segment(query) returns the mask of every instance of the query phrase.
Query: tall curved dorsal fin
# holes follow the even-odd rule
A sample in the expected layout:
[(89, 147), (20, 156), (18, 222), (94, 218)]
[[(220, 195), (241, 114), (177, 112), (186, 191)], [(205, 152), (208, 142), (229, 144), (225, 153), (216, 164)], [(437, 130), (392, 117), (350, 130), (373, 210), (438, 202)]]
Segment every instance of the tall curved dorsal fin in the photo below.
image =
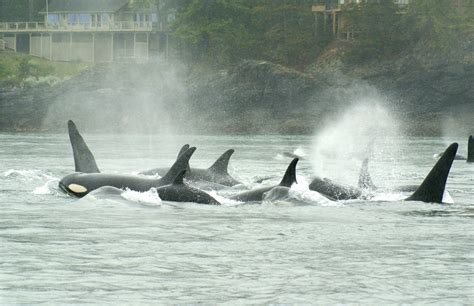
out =
[(229, 161), (232, 155), (235, 151), (234, 149), (230, 149), (225, 152), (216, 160), (212, 166), (208, 168), (208, 170), (216, 173), (223, 174), (228, 174), (228, 167)]
[(75, 172), (92, 173), (101, 173), (97, 165), (94, 157), (77, 128), (75, 124), (72, 120), (68, 120), (68, 131), (73, 153), (75, 165)]
[(296, 158), (292, 160), (292, 161), (289, 165), (284, 175), (282, 180), (279, 185), (280, 186), (290, 187), (294, 184), (292, 183), (297, 183), (296, 176), (296, 166), (299, 160), (300, 159)]
[(473, 162), (474, 164), (474, 137), (471, 135), (468, 140), (468, 149), (467, 158), (467, 162)]
[[(178, 160), (180, 156), (190, 148), (190, 145), (188, 144), (186, 144), (182, 146), (178, 154), (177, 158)], [(191, 169), (189, 163), (189, 161), (186, 169), (188, 173), (192, 170)]]
[(172, 184), (173, 185), (183, 185), (184, 183), (184, 179), (186, 172), (186, 170), (182, 170), (175, 178)]
[(358, 187), (364, 189), (376, 189), (376, 188), (371, 179), (371, 177), (368, 170), (368, 158), (365, 158), (362, 163), (360, 172), (359, 176)]
[(448, 176), (458, 148), (458, 143), (453, 143), (447, 148), (440, 158), (426, 177), (422, 183), (414, 193), (410, 197), (405, 200), (409, 201), (419, 201), (433, 203), (442, 203), (445, 188)]
[(190, 148), (190, 145), (188, 144), (186, 144), (182, 146), (177, 156), (177, 159), (185, 152)]
[(189, 165), (189, 160), (195, 151), (197, 147), (191, 147), (182, 154), (180, 156), (175, 162), (167, 173), (161, 180), (166, 184), (171, 184), (180, 173), (184, 170), (186, 170)]

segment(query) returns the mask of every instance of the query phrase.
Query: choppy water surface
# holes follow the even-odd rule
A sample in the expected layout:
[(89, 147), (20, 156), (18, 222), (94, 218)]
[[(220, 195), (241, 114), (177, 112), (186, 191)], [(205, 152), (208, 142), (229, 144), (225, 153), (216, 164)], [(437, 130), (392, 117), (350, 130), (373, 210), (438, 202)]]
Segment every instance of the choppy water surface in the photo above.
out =
[[(255, 205), (237, 206), (232, 203), (219, 207), (161, 202), (153, 192), (142, 194), (130, 192), (118, 198), (105, 199), (92, 196), (79, 200), (61, 194), (55, 186), (61, 177), (73, 171), (73, 161), (67, 135), (28, 135), (0, 134), (0, 303), (141, 303), (231, 302), (236, 303), (465, 303), (474, 304), (474, 247), (473, 240), (474, 194), (474, 165), (456, 160), (447, 185), (454, 205), (373, 201), (332, 203), (304, 187), (313, 173), (310, 161), (301, 161), (298, 166), (300, 186), (294, 187), (288, 200)], [(85, 135), (102, 172), (130, 173), (170, 164), (183, 142), (199, 147), (191, 161), (193, 166), (208, 167), (220, 153), (231, 147), (237, 149), (232, 161), (232, 172), (250, 188), (256, 178), (271, 175), (281, 176), (290, 160), (278, 153), (298, 149), (310, 155), (311, 138), (271, 136), (241, 137), (183, 137)], [(370, 169), (375, 185), (389, 188), (401, 184), (419, 183), (435, 162), (432, 156), (445, 148), (446, 142), (435, 138), (413, 138), (406, 140), (386, 140), (378, 145)], [(322, 167), (325, 175), (355, 186), (360, 162), (327, 160)], [(401, 194), (387, 194), (378, 195), (379, 199), (403, 198)], [(465, 155), (466, 140), (460, 139), (460, 153)]]

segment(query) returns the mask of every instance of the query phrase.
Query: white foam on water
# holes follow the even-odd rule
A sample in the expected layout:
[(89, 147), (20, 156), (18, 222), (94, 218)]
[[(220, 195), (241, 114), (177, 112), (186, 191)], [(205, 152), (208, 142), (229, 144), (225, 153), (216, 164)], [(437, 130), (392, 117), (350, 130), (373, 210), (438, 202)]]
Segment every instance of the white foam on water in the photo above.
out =
[(34, 194), (41, 195), (50, 195), (57, 194), (58, 192), (58, 179), (53, 179), (48, 181), (43, 185), (35, 188), (32, 193)]
[(4, 172), (4, 177), (11, 178), (18, 178), (30, 180), (43, 179), (51, 180), (56, 178), (52, 175), (48, 173), (41, 170), (21, 170), (11, 169)]
[(121, 195), (124, 199), (142, 204), (155, 205), (161, 205), (162, 201), (156, 189), (157, 188), (151, 188), (149, 191), (143, 192), (134, 191), (129, 189), (126, 189)]

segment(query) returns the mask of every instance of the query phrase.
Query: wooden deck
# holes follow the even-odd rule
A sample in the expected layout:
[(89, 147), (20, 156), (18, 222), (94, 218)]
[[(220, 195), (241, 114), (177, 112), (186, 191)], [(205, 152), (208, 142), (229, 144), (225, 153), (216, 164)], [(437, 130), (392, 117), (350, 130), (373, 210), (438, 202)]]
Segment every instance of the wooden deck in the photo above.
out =
[(160, 25), (154, 24), (151, 22), (133, 22), (122, 21), (118, 22), (109, 22), (105, 24), (92, 23), (82, 24), (55, 24), (40, 22), (8, 22), (0, 23), (0, 33), (38, 33), (61, 32), (149, 32), (164, 31)]

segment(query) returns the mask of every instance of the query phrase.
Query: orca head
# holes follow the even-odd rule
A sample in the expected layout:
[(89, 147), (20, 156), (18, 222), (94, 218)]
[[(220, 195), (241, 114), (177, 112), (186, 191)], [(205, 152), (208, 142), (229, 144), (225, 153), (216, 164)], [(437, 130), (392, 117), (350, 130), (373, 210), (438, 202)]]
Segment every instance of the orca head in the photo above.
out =
[(83, 185), (83, 183), (75, 179), (81, 174), (79, 173), (73, 173), (62, 178), (58, 184), (59, 188), (64, 192), (69, 195), (77, 197), (83, 197), (89, 193), (88, 187)]

